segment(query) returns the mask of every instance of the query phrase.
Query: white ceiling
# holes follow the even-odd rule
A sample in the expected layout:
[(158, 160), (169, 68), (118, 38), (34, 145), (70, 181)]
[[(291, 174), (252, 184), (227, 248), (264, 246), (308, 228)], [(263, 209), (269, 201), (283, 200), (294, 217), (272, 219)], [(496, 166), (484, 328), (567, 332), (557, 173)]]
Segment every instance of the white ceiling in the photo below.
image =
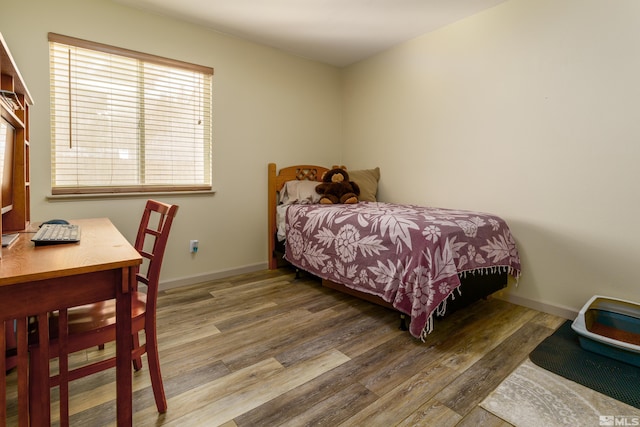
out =
[(304, 57), (337, 66), (346, 66), (389, 48), (394, 45), (434, 30), (501, 3), (507, 0), (178, 0), (114, 0), (120, 3), (141, 9), (175, 17), (210, 27), (217, 31), (277, 48)]

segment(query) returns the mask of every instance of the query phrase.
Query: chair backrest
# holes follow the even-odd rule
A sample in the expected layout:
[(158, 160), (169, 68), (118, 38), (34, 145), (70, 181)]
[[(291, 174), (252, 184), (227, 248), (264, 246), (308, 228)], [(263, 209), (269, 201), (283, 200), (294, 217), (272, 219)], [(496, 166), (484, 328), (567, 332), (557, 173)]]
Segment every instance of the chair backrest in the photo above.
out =
[(138, 269), (136, 276), (138, 283), (144, 283), (147, 287), (147, 313), (154, 313), (157, 299), (159, 278), (165, 250), (173, 220), (177, 214), (178, 206), (164, 203), (153, 200), (148, 200), (145, 207), (140, 224), (134, 246), (143, 258), (143, 263)]

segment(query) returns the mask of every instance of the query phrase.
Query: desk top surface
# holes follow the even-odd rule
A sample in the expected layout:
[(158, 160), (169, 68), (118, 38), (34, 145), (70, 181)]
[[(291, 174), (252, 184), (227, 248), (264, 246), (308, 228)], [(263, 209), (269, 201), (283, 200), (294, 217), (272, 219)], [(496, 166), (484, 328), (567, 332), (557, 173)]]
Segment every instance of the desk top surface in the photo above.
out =
[(2, 248), (2, 257), (0, 261), (0, 286), (34, 281), (52, 278), (134, 266), (141, 264), (142, 259), (138, 252), (124, 237), (111, 222), (108, 218), (71, 220), (70, 223), (77, 224), (81, 227), (81, 241), (77, 243), (69, 243), (36, 247), (31, 240), (33, 233), (27, 232), (21, 233), (17, 241), (8, 248)]

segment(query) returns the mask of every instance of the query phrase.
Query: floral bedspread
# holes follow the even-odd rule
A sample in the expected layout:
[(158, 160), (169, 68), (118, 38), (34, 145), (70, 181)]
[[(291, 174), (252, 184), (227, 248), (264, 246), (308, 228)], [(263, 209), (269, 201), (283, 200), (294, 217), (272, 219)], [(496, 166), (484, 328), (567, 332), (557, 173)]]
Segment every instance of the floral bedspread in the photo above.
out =
[(361, 202), (353, 205), (290, 205), (286, 211), (286, 259), (294, 265), (315, 275), (382, 298), (400, 311), (411, 316), (410, 331), (413, 336), (423, 339), (431, 332), (434, 314), (444, 314), (447, 300), (460, 285), (459, 274), (506, 271), (517, 279), (521, 272), (520, 260), (514, 239), (506, 222), (495, 215), (477, 212), (374, 202)]

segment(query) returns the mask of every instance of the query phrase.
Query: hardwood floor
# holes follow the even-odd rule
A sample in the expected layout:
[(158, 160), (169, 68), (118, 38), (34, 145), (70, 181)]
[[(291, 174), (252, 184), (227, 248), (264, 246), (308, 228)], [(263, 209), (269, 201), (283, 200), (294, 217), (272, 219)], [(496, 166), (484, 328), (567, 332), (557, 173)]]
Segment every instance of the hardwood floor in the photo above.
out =
[[(320, 281), (306, 275), (297, 280), (291, 270), (283, 268), (275, 271), (264, 271), (162, 292), (159, 297), (158, 324), (161, 363), (168, 404), (167, 414), (157, 414), (146, 366), (134, 375), (134, 426), (364, 426), (506, 426), (510, 425), (479, 407), (479, 403), (513, 370), (524, 360), (537, 344), (554, 331), (565, 320), (490, 297), (436, 322), (433, 332), (424, 343), (399, 330), (398, 313), (320, 286)], [(114, 371), (110, 370), (71, 383), (71, 426), (115, 426), (115, 394)], [(106, 349), (73, 354), (70, 365), (112, 353), (113, 345), (107, 345)], [(16, 416), (15, 371), (9, 374), (8, 413)], [(57, 396), (55, 388), (52, 392), (52, 417), (57, 417)]]

